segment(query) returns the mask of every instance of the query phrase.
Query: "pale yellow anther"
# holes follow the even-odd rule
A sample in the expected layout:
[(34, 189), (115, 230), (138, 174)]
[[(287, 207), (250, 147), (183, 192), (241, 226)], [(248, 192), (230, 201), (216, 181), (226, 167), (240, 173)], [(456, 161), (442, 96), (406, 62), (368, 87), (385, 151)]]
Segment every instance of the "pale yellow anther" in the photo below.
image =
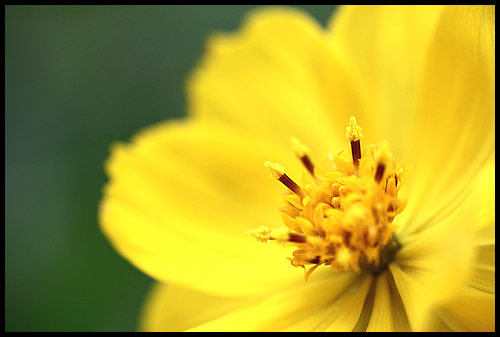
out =
[(359, 141), (363, 136), (361, 132), (362, 128), (361, 127), (357, 125), (356, 119), (353, 115), (350, 118), (349, 126), (346, 127), (346, 136), (347, 138), (350, 142), (355, 141)]
[(283, 175), (285, 171), (285, 168), (282, 166), (276, 163), (273, 163), (269, 161), (266, 161), (264, 164), (265, 167), (268, 168), (271, 174), (271, 178), (272, 177), (279, 180)]
[(307, 156), (309, 153), (310, 152), (308, 147), (302, 144), (297, 138), (293, 137), (291, 138), (290, 139), (295, 155), (300, 158)]
[(268, 227), (262, 225), (262, 226), (259, 227), (255, 229), (249, 230), (245, 232), (245, 236), (250, 236), (254, 238), (259, 242), (265, 243), (272, 238), (270, 236), (270, 231)]

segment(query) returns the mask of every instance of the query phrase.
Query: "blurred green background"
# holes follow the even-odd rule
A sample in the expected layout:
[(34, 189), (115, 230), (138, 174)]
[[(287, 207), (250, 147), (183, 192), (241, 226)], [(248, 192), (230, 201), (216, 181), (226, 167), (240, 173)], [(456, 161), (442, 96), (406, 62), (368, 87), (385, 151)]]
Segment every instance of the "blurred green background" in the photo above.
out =
[[(117, 140), (128, 141), (139, 129), (165, 119), (182, 118), (185, 113), (184, 80), (201, 56), (205, 39), (212, 31), (235, 31), (250, 6), (5, 6), (5, 106), (6, 112), (5, 199), (5, 331), (135, 331), (142, 302), (153, 281), (133, 267), (113, 250), (99, 230), (97, 222), (97, 208), (106, 179), (103, 167), (111, 143)], [(336, 6), (295, 6), (304, 8), (324, 25)]]

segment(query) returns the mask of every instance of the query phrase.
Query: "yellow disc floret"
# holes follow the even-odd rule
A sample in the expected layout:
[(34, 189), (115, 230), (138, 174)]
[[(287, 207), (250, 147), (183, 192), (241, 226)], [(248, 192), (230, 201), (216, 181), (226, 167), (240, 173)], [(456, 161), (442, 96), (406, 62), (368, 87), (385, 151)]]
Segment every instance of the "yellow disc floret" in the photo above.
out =
[[(312, 170), (312, 164), (306, 151), (300, 151), (297, 155), (304, 163), (308, 163), (300, 186), (287, 176), (282, 166), (269, 162), (265, 164), (273, 176), (289, 188), (283, 197), (284, 203), (280, 208), (284, 226), (275, 230), (262, 226), (246, 233), (263, 242), (273, 240), (288, 245), (293, 244), (296, 248), (289, 259), (293, 266), (305, 268), (307, 264), (313, 266), (306, 275), (322, 264), (329, 265), (335, 270), (348, 270), (359, 271), (363, 269), (378, 272), (381, 261), (387, 261), (387, 256), (381, 255), (395, 252), (398, 243), (393, 236), (396, 228), (393, 222), (394, 217), (403, 211), (407, 201), (398, 198), (398, 193), (409, 173), (411, 166), (406, 168), (395, 163), (387, 143), (381, 143), (380, 147), (373, 145), (367, 146), (362, 153), (359, 141), (361, 137), (361, 128), (357, 126), (355, 118), (351, 117), (350, 125), (347, 129), (347, 138), (351, 142), (352, 154), (352, 161), (344, 159), (341, 152), (335, 155), (331, 155)], [(293, 141), (297, 148), (298, 141)]]

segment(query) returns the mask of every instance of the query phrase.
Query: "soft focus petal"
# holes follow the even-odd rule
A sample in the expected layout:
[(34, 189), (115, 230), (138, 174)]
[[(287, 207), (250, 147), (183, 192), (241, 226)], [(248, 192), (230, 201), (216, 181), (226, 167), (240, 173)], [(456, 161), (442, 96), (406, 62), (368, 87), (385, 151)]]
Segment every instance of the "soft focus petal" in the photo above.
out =
[(495, 162), (493, 157), (488, 164), (484, 167), (473, 182), (470, 197), (464, 203), (460, 209), (461, 213), (469, 213), (474, 215), (473, 222), (475, 231), (474, 240), (474, 244), (476, 251), (476, 255), (473, 266), (472, 276), (468, 283), (469, 287), (491, 294), (495, 294)]
[(130, 145), (115, 145), (106, 167), (110, 178), (100, 212), (100, 221), (103, 230), (118, 251), (141, 270), (161, 282), (171, 282), (212, 292), (229, 295), (259, 292), (269, 288), (278, 287), (284, 282), (303, 279), (303, 272), (290, 266), (285, 259), (286, 254), (279, 245), (257, 244), (254, 239), (244, 236), (245, 231), (260, 225), (280, 224), (281, 220), (276, 209), (282, 187), (269, 176), (262, 164), (266, 159), (260, 150), (265, 148), (268, 154), (273, 146), (242, 132), (231, 130), (216, 123), (206, 121), (202, 123), (192, 121), (183, 123), (166, 123), (147, 130), (138, 135)]
[(414, 168), (408, 181), (411, 192), (411, 198), (405, 212), (414, 218), (408, 218), (407, 232), (415, 232), (426, 227), (430, 218), (443, 210), (448, 204), (461, 197), (458, 195), (477, 173), (494, 151), (495, 119), (495, 8), (490, 6), (452, 6), (446, 7), (438, 24), (435, 37), (428, 55), (422, 92), (419, 103), (412, 151)]
[(439, 309), (427, 328), (428, 331), (437, 331), (441, 330), (446, 331), (495, 332), (495, 323), (496, 319), (495, 312), (495, 294), (488, 294), (472, 288), (464, 289), (457, 297)]
[(297, 137), (320, 156), (348, 145), (345, 138), (345, 128), (351, 115), (357, 115), (366, 110), (360, 106), (364, 102), (359, 96), (357, 84), (353, 83), (346, 70), (347, 64), (334, 53), (330, 45), (331, 34), (305, 13), (294, 9), (266, 8), (254, 12), (249, 16), (241, 30), (233, 34), (216, 34), (208, 41), (207, 52), (200, 66), (189, 81), (188, 90), (188, 105), (190, 113), (200, 118), (214, 118), (225, 121), (234, 127), (252, 131), (259, 137), (269, 137), (276, 144), (288, 145), (290, 136)]
[(377, 278), (375, 292), (374, 303), (371, 316), (366, 330), (376, 332), (389, 332), (394, 331), (401, 332), (410, 330), (402, 301), (394, 282), (391, 272), (385, 271)]
[[(481, 233), (483, 228), (494, 224), (495, 220), (495, 160), (493, 155), (482, 167), (475, 177), (462, 190), (460, 194), (455, 196), (455, 198), (443, 206), (440, 212), (436, 214), (420, 225), (421, 231), (412, 234), (406, 226), (401, 226), (401, 230), (396, 234), (403, 245), (412, 241), (414, 237), (418, 237), (433, 227), (438, 226), (444, 221), (450, 221), (450, 217), (456, 220), (459, 227), (468, 219), (471, 230)], [(488, 229), (484, 229), (486, 234), (482, 236), (485, 241), (476, 245), (489, 245), (494, 243), (488, 233)]]
[(225, 297), (212, 295), (202, 292), (181, 287), (174, 285), (156, 284), (151, 290), (146, 301), (142, 315), (140, 325), (141, 331), (148, 331), (152, 332), (157, 331), (167, 332), (172, 331), (184, 331), (218, 318), (219, 317), (255, 300), (251, 297)]
[(495, 294), (495, 223), (491, 223), (479, 231), (475, 233), (476, 238), (475, 242), (476, 254), (476, 258), (473, 267), (472, 275), (473, 275), (472, 279), (468, 282), (469, 286), (489, 294)]
[(250, 305), (242, 307), (229, 314), (223, 316), (216, 320), (200, 326), (192, 331), (309, 331), (331, 329), (338, 331), (349, 331), (353, 329), (357, 321), (370, 285), (371, 277), (362, 278), (347, 274), (342, 274), (325, 278), (282, 291), (270, 295)]
[[(302, 331), (324, 330), (332, 327), (336, 331), (349, 331), (353, 329), (359, 317), (370, 282), (370, 278), (358, 278), (353, 282), (353, 275), (340, 275), (335, 277), (325, 278), (319, 281), (304, 285), (272, 294), (261, 300), (249, 306), (243, 306), (234, 312), (199, 327), (193, 331)], [(346, 290), (351, 296), (345, 295)], [(324, 289), (330, 289), (326, 293)]]
[(399, 162), (411, 165), (411, 156), (408, 152), (409, 148), (409, 138), (415, 118), (417, 93), (420, 89), (425, 60), (437, 21), (442, 11), (442, 6), (411, 6), (405, 5), (375, 6), (359, 5), (357, 6), (343, 6), (335, 13), (329, 25), (333, 33), (332, 43), (335, 47), (336, 54), (341, 55), (350, 63), (350, 76), (359, 79), (358, 84), (363, 90), (367, 111), (358, 118), (360, 124), (364, 129), (365, 139), (363, 143), (376, 143), (384, 139), (391, 142), (391, 148)]
[(350, 273), (339, 273), (335, 274), (328, 268), (324, 268), (311, 277), (309, 282), (290, 287), (285, 286), (281, 289), (259, 297), (233, 298), (223, 298), (177, 287), (156, 286), (149, 298), (144, 311), (142, 327), (147, 331), (177, 331), (186, 329), (192, 331), (269, 331), (290, 330), (295, 331), (324, 330), (328, 328), (345, 331), (352, 330), (357, 321), (372, 279), (371, 277), (363, 277)]
[[(466, 198), (461, 198), (451, 207), (453, 211), (433, 218), (427, 225), (427, 229), (414, 235), (400, 236), (404, 247), (397, 253), (396, 263), (389, 265), (393, 275), (411, 325), (412, 329), (421, 330), (474, 329), (478, 325), (472, 321), (477, 317), (476, 305), (486, 304), (489, 309), (491, 306), (488, 301), (494, 301), (495, 285), (495, 242), (494, 229), (495, 207), (494, 187), (495, 179), (495, 163), (492, 157), (466, 189)], [(494, 322), (490, 315), (482, 317), (480, 321), (487, 323), (479, 330), (490, 329)], [(470, 314), (468, 319), (464, 320), (468, 311)], [(473, 298), (478, 298), (478, 302), (472, 302)], [(471, 301), (467, 307), (467, 300)], [(436, 306), (443, 308), (438, 310)], [(459, 311), (460, 315), (454, 315)]]
[[(409, 314), (409, 319), (414, 322), (412, 327), (421, 330), (461, 330), (468, 329), (477, 330), (475, 321), (477, 314), (476, 306), (494, 300), (495, 287), (495, 162), (492, 158), (468, 186), (465, 200), (461, 199), (452, 207), (453, 213), (435, 217), (427, 224), (429, 228), (416, 235), (401, 236), (404, 246), (397, 256), (397, 260), (409, 266), (407, 274), (396, 271), (396, 283), (403, 293), (407, 291), (414, 292), (403, 297), (407, 311), (414, 311), (418, 314)], [(480, 330), (490, 330), (495, 319), (488, 321), (489, 316), (483, 315), (481, 321), (487, 322)], [(432, 304), (440, 305), (442, 309), (432, 310)], [(474, 297), (470, 294), (476, 294), (479, 302), (473, 302)], [(460, 315), (455, 315), (457, 308), (460, 308)], [(466, 315), (470, 313), (468, 320), (463, 320)], [(425, 302), (420, 303), (419, 298), (424, 298)], [(419, 324), (417, 317), (422, 314)], [(418, 285), (419, 281), (427, 287)], [(411, 281), (404, 281), (405, 277)], [(406, 287), (405, 282), (411, 285)]]
[(473, 228), (471, 224), (472, 216), (468, 216), (468, 211), (455, 213), (435, 226), (421, 233), (419, 237), (414, 237), (401, 248), (396, 255), (395, 262), (390, 264), (389, 267), (393, 275), (395, 283), (402, 299), (411, 328), (418, 331), (425, 329), (426, 319), (433, 308), (454, 298), (470, 276), (474, 253), (474, 243)]
[(495, 203), (495, 185), (494, 172), (495, 164), (493, 158), (481, 171), (474, 181), (470, 195), (457, 212), (459, 217), (469, 213), (474, 215), (472, 222), (475, 226), (474, 245), (476, 250), (470, 278), (455, 297), (435, 311), (434, 319), (430, 320), (429, 330), (482, 331), (495, 331), (495, 325)]
[[(493, 155), (489, 160), (481, 169), (471, 184), (472, 189), (469, 193), (470, 197), (470, 202), (473, 202), (473, 210), (475, 218), (474, 219), (474, 228), (476, 231), (480, 231), (485, 227), (495, 223), (495, 183), (496, 179), (495, 170), (495, 158)], [(487, 236), (494, 239), (494, 236)]]

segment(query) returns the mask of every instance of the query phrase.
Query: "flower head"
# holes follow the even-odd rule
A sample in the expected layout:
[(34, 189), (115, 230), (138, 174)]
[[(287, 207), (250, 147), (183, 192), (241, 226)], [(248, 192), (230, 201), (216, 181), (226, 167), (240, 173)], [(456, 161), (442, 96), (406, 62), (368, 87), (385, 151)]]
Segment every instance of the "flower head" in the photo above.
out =
[(284, 184), (290, 190), (284, 197), (284, 204), (280, 210), (286, 230), (271, 231), (265, 230), (262, 225), (256, 230), (247, 231), (247, 235), (253, 236), (259, 241), (275, 240), (286, 245), (295, 245), (297, 249), (293, 253), (293, 257), (289, 258), (293, 266), (305, 268), (305, 265), (315, 265), (305, 274), (308, 275), (322, 264), (329, 265), (335, 270), (353, 270), (359, 272), (363, 266), (377, 273), (385, 269), (392, 256), (399, 245), (393, 235), (396, 229), (393, 223), (394, 218), (405, 209), (406, 201), (398, 198), (398, 193), (408, 176), (411, 166), (406, 168), (395, 164), (386, 142), (379, 147), (367, 146), (362, 154), (360, 143), (362, 135), (354, 117), (351, 116), (350, 124), (346, 129), (346, 137), (351, 143), (352, 161), (348, 162), (338, 154), (332, 155), (323, 163), (315, 167), (301, 144), (295, 139), (296, 154), (300, 158), (309, 174), (304, 175), (302, 188), (286, 175), (283, 166), (266, 161), (265, 165), (270, 171), (272, 176)]
[[(325, 29), (298, 10), (271, 8), (253, 12), (238, 33), (213, 35), (207, 44), (207, 53), (188, 83), (188, 119), (178, 122), (166, 122), (143, 131), (128, 144), (115, 145), (106, 167), (110, 180), (105, 189), (100, 214), (101, 227), (119, 253), (158, 282), (148, 298), (143, 317), (144, 330), (372, 330), (494, 330), (495, 275), (494, 258), (494, 69), (494, 6), (349, 6), (341, 8)], [(285, 187), (266, 177), (262, 162)]]

